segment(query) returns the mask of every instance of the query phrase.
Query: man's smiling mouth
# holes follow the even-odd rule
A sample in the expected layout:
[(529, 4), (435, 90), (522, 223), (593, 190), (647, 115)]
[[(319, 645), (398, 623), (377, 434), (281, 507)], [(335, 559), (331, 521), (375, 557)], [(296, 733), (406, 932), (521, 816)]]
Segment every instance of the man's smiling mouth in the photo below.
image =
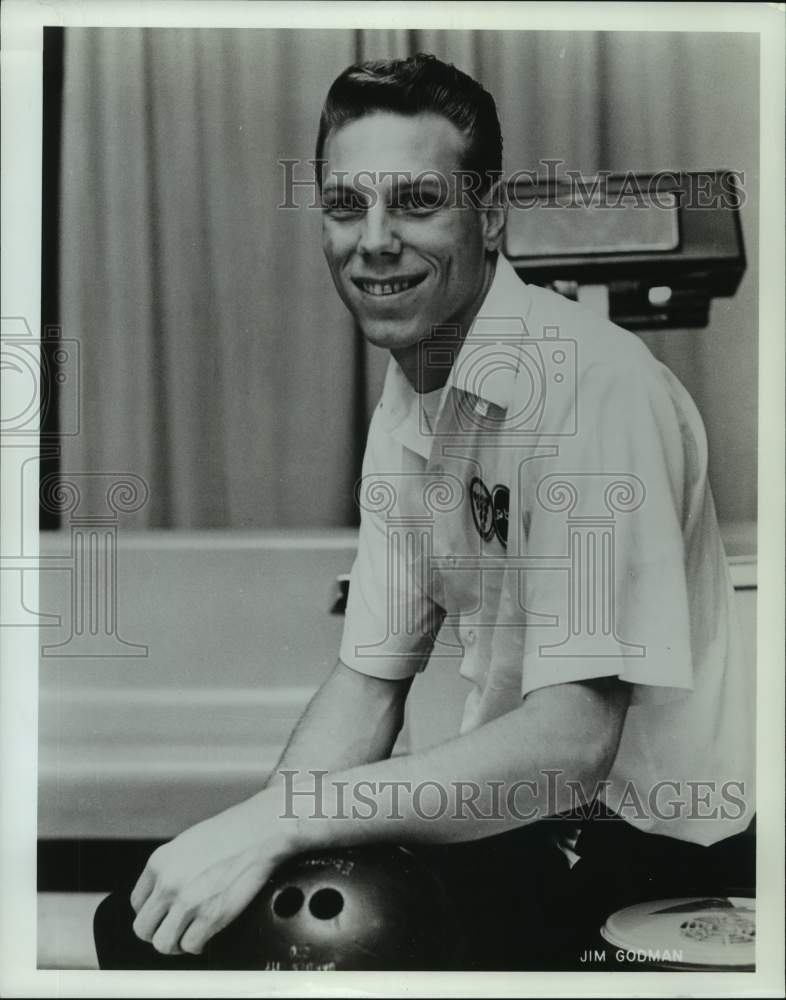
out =
[(384, 280), (352, 277), (353, 283), (363, 292), (374, 297), (382, 297), (396, 295), (410, 290), (423, 282), (427, 276), (425, 273), (421, 275), (392, 277)]

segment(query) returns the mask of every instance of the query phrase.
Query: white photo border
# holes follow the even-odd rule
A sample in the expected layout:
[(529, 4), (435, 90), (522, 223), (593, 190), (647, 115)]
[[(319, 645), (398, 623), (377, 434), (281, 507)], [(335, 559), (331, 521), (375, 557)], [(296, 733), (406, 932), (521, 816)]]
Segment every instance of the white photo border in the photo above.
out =
[[(376, 28), (513, 29), (752, 32), (760, 35), (760, 176), (759, 371), (758, 654), (757, 969), (755, 973), (643, 972), (541, 973), (334, 973), (329, 976), (287, 972), (202, 972), (180, 973), (37, 970), (36, 965), (36, 855), (38, 642), (35, 628), (0, 629), (3, 658), (0, 687), (0, 993), (5, 996), (338, 996), (342, 995), (477, 996), (783, 995), (784, 633), (784, 466), (784, 29), (786, 5), (742, 3), (388, 3), (174, 2), (99, 2), (6, 0), (2, 8), (2, 316), (24, 316), (33, 330), (40, 329), (42, 82), (43, 27), (47, 26)], [(2, 535), (22, 517), (8, 453), (3, 453)], [(26, 553), (38, 553), (38, 515), (24, 517)], [(3, 394), (4, 412), (14, 412), (13, 390)]]

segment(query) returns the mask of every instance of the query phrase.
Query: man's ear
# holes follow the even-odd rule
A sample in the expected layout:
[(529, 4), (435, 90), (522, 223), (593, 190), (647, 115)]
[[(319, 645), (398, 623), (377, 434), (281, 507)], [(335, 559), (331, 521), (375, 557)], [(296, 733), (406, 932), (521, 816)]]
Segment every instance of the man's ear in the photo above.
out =
[(508, 206), (506, 186), (501, 176), (490, 187), (488, 192), (483, 196), (480, 210), (483, 216), (485, 249), (489, 252), (499, 251), (502, 244), (507, 217)]

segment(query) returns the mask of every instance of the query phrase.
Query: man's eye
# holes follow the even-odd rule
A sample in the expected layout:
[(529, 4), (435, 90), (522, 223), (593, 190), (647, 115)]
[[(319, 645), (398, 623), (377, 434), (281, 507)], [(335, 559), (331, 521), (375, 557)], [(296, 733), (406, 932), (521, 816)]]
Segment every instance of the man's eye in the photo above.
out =
[(399, 196), (394, 203), (393, 209), (414, 215), (428, 215), (442, 208), (445, 200), (441, 193), (437, 191), (418, 191)]
[(438, 206), (433, 207), (416, 202), (411, 202), (400, 206), (399, 210), (411, 215), (429, 215), (436, 211)]
[(364, 207), (359, 199), (349, 197), (336, 200), (323, 202), (323, 211), (333, 218), (342, 219), (355, 218), (364, 211)]

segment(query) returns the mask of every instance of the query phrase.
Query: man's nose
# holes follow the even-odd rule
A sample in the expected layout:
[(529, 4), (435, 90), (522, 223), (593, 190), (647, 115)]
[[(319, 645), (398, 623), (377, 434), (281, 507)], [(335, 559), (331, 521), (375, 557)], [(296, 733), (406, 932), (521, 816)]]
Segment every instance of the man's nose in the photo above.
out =
[(365, 213), (357, 248), (359, 253), (366, 255), (384, 254), (397, 255), (401, 252), (401, 242), (395, 230), (394, 221), (387, 212), (384, 205), (375, 205)]

